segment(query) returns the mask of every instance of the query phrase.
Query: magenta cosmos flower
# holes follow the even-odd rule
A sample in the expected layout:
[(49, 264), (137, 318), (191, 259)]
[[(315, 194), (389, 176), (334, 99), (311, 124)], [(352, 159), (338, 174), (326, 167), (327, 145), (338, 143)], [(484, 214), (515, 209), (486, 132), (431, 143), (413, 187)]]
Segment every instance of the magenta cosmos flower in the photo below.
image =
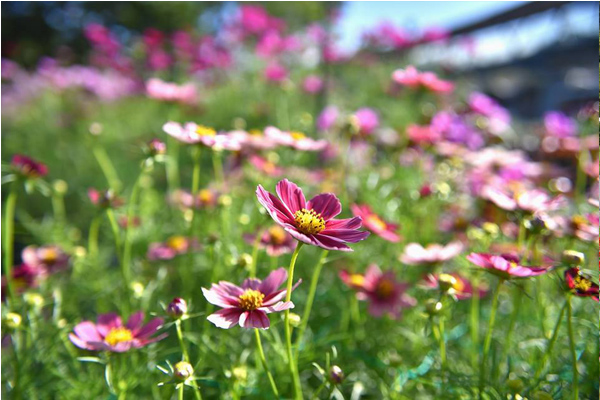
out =
[(163, 243), (150, 243), (147, 255), (148, 259), (153, 261), (158, 260), (170, 260), (179, 255), (185, 254), (194, 250), (198, 249), (199, 245), (195, 239), (187, 238), (183, 236), (173, 236)]
[[(462, 300), (471, 298), (473, 296), (474, 290), (469, 280), (455, 273), (448, 274), (444, 273), (440, 274), (428, 274), (424, 281), (424, 286), (429, 289), (442, 289), (457, 300)], [(484, 297), (487, 293), (487, 291), (483, 289), (479, 289), (479, 297)]]
[[(292, 253), (295, 246), (294, 238), (289, 234), (279, 225), (273, 225), (261, 235), (260, 241), (258, 243), (258, 247), (261, 249), (265, 249), (268, 255), (272, 257), (277, 257), (283, 254)], [(256, 239), (255, 235), (249, 234), (244, 236), (247, 243), (254, 244)]]
[(397, 232), (399, 225), (384, 221), (376, 214), (372, 212), (371, 208), (367, 204), (361, 205), (352, 205), (351, 209), (354, 215), (361, 218), (365, 228), (386, 240), (395, 243), (400, 241), (401, 237)]
[(168, 334), (152, 337), (163, 323), (162, 318), (155, 318), (143, 326), (144, 314), (141, 310), (131, 316), (124, 326), (121, 319), (116, 313), (99, 314), (96, 324), (90, 321), (84, 321), (78, 324), (74, 328), (74, 332), (68, 335), (73, 344), (82, 349), (96, 351), (125, 352), (133, 348), (138, 348), (143, 347), (151, 343), (164, 339)]
[(11, 163), (11, 167), (14, 171), (16, 173), (25, 178), (32, 179), (38, 178), (47, 175), (48, 171), (48, 167), (44, 164), (36, 161), (29, 157), (22, 155), (17, 154), (13, 156)]
[[(221, 281), (217, 284), (213, 284), (209, 290), (202, 287), (203, 293), (208, 302), (223, 308), (206, 318), (217, 327), (227, 329), (239, 324), (243, 328), (254, 328), (267, 329), (271, 326), (267, 314), (286, 310), (294, 307), (294, 303), (281, 301), (286, 297), (287, 289), (277, 290), (287, 280), (287, 271), (282, 267), (269, 274), (267, 278), (263, 281), (253, 278), (248, 278), (242, 283), (241, 287), (226, 281)], [(292, 290), (300, 283), (299, 281)]]
[(280, 145), (292, 147), (297, 150), (308, 151), (319, 151), (323, 150), (327, 147), (328, 143), (326, 140), (315, 140), (297, 131), (287, 132), (282, 131), (277, 128), (270, 126), (265, 129), (264, 133), (266, 138)]
[(539, 189), (523, 190), (513, 190), (509, 188), (498, 188), (487, 184), (481, 191), (481, 197), (490, 201), (500, 208), (510, 211), (519, 210), (531, 213), (553, 210), (559, 208), (563, 203), (563, 198), (559, 196), (552, 199), (549, 194), (543, 190)]
[(365, 301), (369, 301), (369, 313), (375, 317), (379, 317), (387, 313), (390, 317), (395, 319), (400, 317), (403, 308), (414, 306), (417, 301), (404, 292), (410, 286), (406, 283), (397, 282), (394, 273), (391, 271), (382, 272), (377, 265), (373, 264), (368, 267), (365, 275), (345, 272), (344, 270), (340, 272), (340, 277), (344, 283), (357, 291), (357, 299)]
[(216, 150), (224, 150), (237, 151), (241, 149), (240, 143), (232, 136), (225, 134), (219, 134), (212, 128), (197, 124), (192, 122), (188, 122), (183, 125), (171, 121), (163, 124), (163, 131), (165, 132), (179, 141), (188, 144), (197, 144), (212, 148)]
[(403, 253), (400, 258), (400, 261), (405, 264), (414, 265), (428, 265), (445, 262), (457, 256), (463, 251), (464, 247), (461, 242), (453, 242), (446, 245), (434, 244), (430, 244), (425, 247), (417, 243), (411, 243), (406, 246)]
[(191, 83), (180, 85), (174, 84), (176, 83), (165, 82), (157, 78), (151, 78), (146, 83), (146, 93), (148, 97), (164, 101), (173, 102), (178, 102), (186, 104), (194, 104), (197, 99), (197, 94), (196, 87)]
[(379, 117), (376, 111), (370, 108), (361, 108), (355, 112), (354, 115), (357, 120), (360, 134), (367, 135), (372, 134), (375, 129), (379, 128)]
[(308, 75), (304, 80), (302, 86), (304, 91), (310, 94), (314, 94), (319, 92), (323, 89), (324, 83), (322, 79), (319, 76), (315, 75)]
[(454, 91), (454, 84), (451, 82), (442, 80), (437, 77), (437, 75), (432, 72), (420, 72), (413, 66), (407, 66), (407, 69), (399, 69), (393, 72), (392, 77), (395, 82), (401, 85), (416, 89), (423, 88), (433, 92), (444, 93), (448, 93)]
[(257, 189), (257, 196), (259, 201), (267, 210), (273, 219), (296, 239), (302, 242), (330, 250), (353, 251), (344, 243), (355, 243), (365, 239), (370, 232), (358, 231), (362, 223), (361, 216), (348, 219), (334, 219), (342, 210), (341, 204), (337, 197), (330, 193), (319, 194), (307, 202), (302, 191), (296, 184), (285, 179), (277, 183), (276, 190), (278, 197), (268, 192), (260, 184)]
[(67, 268), (69, 261), (69, 256), (57, 245), (46, 245), (38, 247), (39, 246), (27, 246), (22, 252), (21, 256), (24, 263), (30, 266), (40, 269), (46, 273), (52, 273)]
[(564, 274), (565, 282), (568, 290), (578, 297), (590, 297), (597, 302), (599, 301), (599, 286), (588, 277), (582, 274), (578, 267), (574, 267), (566, 270)]
[(526, 278), (541, 275), (548, 272), (548, 268), (538, 267), (523, 266), (519, 264), (520, 262), (519, 258), (511, 254), (505, 254), (497, 255), (482, 253), (472, 253), (467, 256), (467, 259), (474, 264), (483, 268), (488, 272), (493, 274), (503, 279)]

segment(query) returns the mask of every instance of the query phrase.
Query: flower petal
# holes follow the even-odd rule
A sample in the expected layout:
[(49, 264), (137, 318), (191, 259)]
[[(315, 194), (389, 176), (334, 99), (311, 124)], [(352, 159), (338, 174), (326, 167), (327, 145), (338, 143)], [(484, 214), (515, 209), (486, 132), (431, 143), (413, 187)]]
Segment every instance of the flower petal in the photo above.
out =
[(123, 326), (121, 318), (118, 314), (114, 313), (108, 313), (106, 314), (102, 314), (98, 316), (97, 321), (96, 327), (101, 336), (105, 337), (109, 333), (111, 329)]
[(333, 229), (357, 229), (361, 227), (362, 223), (362, 218), (359, 216), (347, 219), (332, 219), (326, 222), (326, 230)]
[(321, 215), (322, 218), (326, 221), (328, 221), (336, 216), (340, 213), (342, 209), (341, 204), (339, 200), (334, 194), (328, 193), (323, 193), (316, 196), (307, 203), (308, 209), (312, 209)]
[(279, 182), (276, 186), (276, 191), (279, 197), (287, 208), (293, 214), (297, 211), (303, 209), (301, 208), (306, 208), (306, 201), (303, 193), (301, 189), (295, 184), (286, 179)]
[(226, 308), (232, 308), (236, 306), (238, 302), (237, 298), (225, 296), (217, 291), (212, 289), (208, 290), (204, 288), (201, 288), (205, 298), (210, 303), (219, 307)]
[(256, 193), (258, 200), (269, 213), (274, 220), (280, 224), (294, 224), (294, 216), (283, 202), (274, 195), (268, 192), (260, 185), (258, 185)]
[(207, 317), (207, 320), (214, 324), (216, 326), (223, 329), (228, 329), (238, 324), (241, 315), (243, 311), (239, 309), (233, 308), (231, 309), (223, 309), (216, 312)]
[(360, 231), (352, 229), (338, 229), (334, 230), (326, 229), (326, 230), (316, 235), (317, 236), (325, 236), (346, 242), (353, 243), (366, 239), (371, 233), (367, 231)]
[(267, 313), (278, 312), (294, 308), (294, 306), (293, 302), (285, 302), (281, 301), (279, 302), (278, 302), (272, 306), (265, 306), (258, 309), (264, 311)]
[(131, 315), (127, 323), (126, 322), (126, 327), (132, 331), (135, 334), (141, 326), (143, 322), (144, 318), (144, 313), (143, 311), (139, 311)]
[(258, 290), (266, 296), (268, 296), (274, 292), (286, 281), (287, 277), (287, 272), (285, 268), (280, 268), (271, 272), (267, 277), (260, 285)]
[(264, 311), (256, 309), (258, 310), (244, 312), (240, 315), (239, 322), (240, 326), (244, 328), (251, 328), (268, 329), (270, 326), (270, 322), (268, 317)]
[(136, 338), (141, 339), (145, 339), (149, 337), (157, 331), (159, 327), (163, 324), (163, 319), (161, 318), (154, 318), (140, 329), (136, 334)]
[(103, 339), (98, 332), (94, 323), (90, 321), (83, 321), (75, 326), (73, 330), (75, 335), (80, 339), (84, 341), (100, 341)]

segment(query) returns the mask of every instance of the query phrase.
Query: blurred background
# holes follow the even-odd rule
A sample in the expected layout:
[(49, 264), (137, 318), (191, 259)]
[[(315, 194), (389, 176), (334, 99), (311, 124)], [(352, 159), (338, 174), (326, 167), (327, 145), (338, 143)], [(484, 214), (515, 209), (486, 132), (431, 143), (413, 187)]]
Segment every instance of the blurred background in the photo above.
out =
[[(315, 35), (320, 34), (316, 27), (325, 28), (328, 39), (324, 42), (329, 56), (357, 62), (374, 57), (414, 64), (419, 68), (445, 71), (450, 77), (468, 79), (481, 90), (491, 95), (519, 118), (535, 118), (552, 109), (573, 110), (590, 100), (597, 99), (596, 69), (598, 21), (598, 2), (512, 2), (490, 1), (480, 2), (269, 2), (260, 5), (290, 38), (297, 37), (301, 30), (312, 27)], [(183, 49), (189, 43), (193, 73), (204, 77), (210, 68), (247, 68), (247, 58), (235, 51), (233, 44), (243, 33), (237, 32), (232, 23), (240, 14), (240, 4), (231, 2), (2, 2), (2, 56), (30, 69), (38, 67), (43, 57), (51, 57), (63, 65), (88, 62), (104, 67), (110, 64), (128, 75), (145, 78), (149, 75), (162, 74), (166, 79), (177, 80), (175, 72)], [(306, 65), (316, 65), (323, 55), (304, 49), (301, 60)], [(102, 42), (102, 32), (94, 27), (107, 28), (113, 48)], [(275, 46), (273, 37), (266, 45)]]

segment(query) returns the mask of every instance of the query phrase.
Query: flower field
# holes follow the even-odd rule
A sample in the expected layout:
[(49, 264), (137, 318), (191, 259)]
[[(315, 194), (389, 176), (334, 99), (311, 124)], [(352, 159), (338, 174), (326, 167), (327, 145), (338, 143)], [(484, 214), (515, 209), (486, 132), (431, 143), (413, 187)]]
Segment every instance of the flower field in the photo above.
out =
[[(217, 33), (203, 35), (187, 28), (168, 33), (152, 28), (126, 40), (105, 26), (90, 22), (84, 31), (89, 53), (84, 63), (67, 63), (63, 58), (42, 58), (33, 70), (4, 57), (2, 63), (2, 395), (16, 399), (533, 399), (590, 399), (598, 397), (598, 235), (598, 101), (567, 111), (549, 111), (539, 121), (521, 120), (459, 75), (413, 66), (408, 51), (419, 44), (448, 40), (447, 34), (436, 28), (411, 36), (385, 24), (365, 35), (363, 49), (352, 57), (339, 50), (331, 32), (335, 14), (296, 30), (258, 5), (241, 4)], [(397, 50), (396, 57), (381, 56), (381, 48)]]

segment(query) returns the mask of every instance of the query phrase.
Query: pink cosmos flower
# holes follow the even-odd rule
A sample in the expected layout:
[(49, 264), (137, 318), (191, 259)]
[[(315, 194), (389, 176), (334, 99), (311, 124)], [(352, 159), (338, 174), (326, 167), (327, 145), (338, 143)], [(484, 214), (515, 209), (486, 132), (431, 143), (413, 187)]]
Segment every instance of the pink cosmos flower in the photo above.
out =
[[(254, 328), (267, 329), (271, 326), (267, 314), (294, 308), (294, 303), (281, 301), (286, 297), (287, 289), (277, 290), (287, 280), (287, 272), (284, 267), (271, 272), (264, 281), (254, 278), (248, 278), (242, 283), (241, 287), (226, 281), (221, 281), (217, 284), (212, 284), (210, 289), (201, 288), (207, 302), (222, 308), (206, 318), (217, 327), (225, 329), (231, 328), (239, 324), (243, 328)], [(299, 281), (292, 290), (300, 283)]]
[(317, 119), (317, 128), (321, 131), (325, 131), (329, 130), (333, 127), (337, 120), (339, 116), (339, 112), (337, 107), (333, 106), (327, 106), (320, 114)]
[(21, 256), (24, 263), (35, 268), (39, 268), (46, 273), (53, 273), (64, 269), (68, 266), (69, 260), (69, 256), (57, 245), (47, 245), (39, 247), (31, 245), (33, 246), (27, 246), (22, 252)]
[[(460, 276), (459, 274), (453, 273), (451, 274), (429, 274), (426, 276), (424, 284), (426, 288), (433, 289), (441, 289), (440, 285), (448, 287), (446, 292), (458, 300), (463, 300), (471, 298), (473, 296), (474, 290), (469, 280)], [(479, 289), (479, 297), (482, 297), (486, 295), (487, 291), (483, 289)]]
[(377, 265), (373, 264), (368, 267), (366, 274), (355, 274), (344, 271), (340, 271), (340, 277), (344, 283), (357, 291), (357, 299), (364, 301), (369, 301), (369, 313), (376, 317), (380, 317), (386, 313), (393, 319), (401, 318), (403, 308), (411, 307), (416, 304), (416, 300), (405, 293), (410, 284), (398, 282), (393, 272), (391, 271), (382, 272)]
[(370, 108), (361, 108), (355, 112), (354, 115), (358, 121), (359, 131), (361, 134), (366, 135), (373, 133), (373, 131), (379, 127), (379, 117), (376, 111)]
[(264, 76), (268, 81), (276, 83), (280, 83), (288, 78), (288, 70), (282, 65), (276, 62), (272, 62), (268, 64), (264, 71)]
[(563, 197), (558, 197), (552, 198), (543, 190), (539, 189), (523, 190), (501, 189), (487, 184), (482, 190), (480, 196), (492, 202), (502, 209), (511, 211), (520, 210), (531, 213), (553, 210), (559, 208), (563, 203)]
[(11, 163), (11, 167), (14, 171), (16, 173), (23, 177), (30, 179), (33, 179), (45, 176), (48, 172), (48, 168), (45, 164), (36, 161), (29, 157), (22, 155), (18, 154), (13, 156)]
[(545, 274), (550, 269), (546, 268), (527, 266), (523, 266), (519, 264), (519, 258), (511, 254), (505, 254), (497, 255), (482, 253), (472, 253), (467, 256), (467, 258), (470, 262), (485, 269), (485, 271), (495, 275), (503, 279), (513, 279), (526, 278)]
[(444, 246), (439, 244), (430, 244), (425, 247), (417, 243), (411, 243), (406, 246), (403, 253), (400, 258), (400, 261), (405, 264), (414, 265), (428, 265), (445, 262), (459, 255), (464, 249), (463, 243), (458, 242), (452, 242)]
[[(27, 290), (27, 289), (37, 287), (40, 281), (46, 277), (46, 271), (36, 267), (25, 264), (22, 264), (12, 268), (12, 283), (13, 287), (17, 293), (21, 293)], [(1, 297), (4, 302), (7, 292), (7, 281), (5, 276), (3, 275), (1, 279)]]
[(359, 217), (362, 219), (364, 227), (379, 236), (388, 241), (395, 243), (399, 242), (401, 240), (401, 236), (397, 232), (399, 225), (382, 220), (378, 215), (372, 212), (371, 207), (365, 204), (360, 205), (356, 204), (351, 206), (351, 209), (355, 217)]
[(566, 270), (564, 274), (565, 283), (568, 290), (578, 297), (591, 297), (594, 301), (599, 302), (599, 286), (588, 277), (583, 274), (577, 266)]
[(101, 208), (116, 208), (121, 207), (124, 203), (123, 199), (122, 199), (115, 194), (113, 190), (109, 189), (101, 191), (94, 188), (88, 188), (88, 198), (90, 199), (91, 203)]
[(243, 150), (250, 149), (263, 150), (272, 149), (278, 146), (279, 143), (269, 137), (265, 136), (262, 130), (257, 129), (253, 129), (248, 131), (240, 130), (230, 131), (227, 135), (232, 139), (237, 141)]
[(558, 111), (552, 111), (545, 114), (544, 119), (544, 124), (547, 134), (559, 138), (565, 138), (572, 137), (576, 135), (578, 129), (576, 121), (572, 119), (563, 113)]
[(194, 208), (198, 209), (211, 208), (218, 204), (219, 193), (215, 190), (210, 188), (202, 188), (194, 197), (189, 191), (183, 190), (176, 190), (168, 196), (169, 203), (182, 209), (182, 210)]
[(164, 101), (175, 102), (179, 102), (185, 104), (194, 104), (197, 100), (197, 93), (195, 85), (191, 83), (180, 85), (174, 84), (176, 83), (165, 82), (157, 78), (151, 78), (146, 83), (146, 93), (148, 97)]
[(355, 243), (368, 237), (369, 232), (359, 231), (362, 221), (361, 217), (356, 217), (349, 219), (334, 219), (342, 210), (341, 204), (337, 197), (330, 193), (319, 194), (307, 202), (302, 191), (296, 184), (284, 179), (277, 184), (276, 189), (278, 197), (266, 191), (260, 184), (256, 193), (259, 201), (267, 210), (273, 219), (297, 240), (309, 244), (330, 250), (353, 251), (345, 243)]
[(401, 85), (415, 89), (422, 88), (435, 92), (442, 93), (448, 93), (454, 91), (454, 84), (451, 82), (442, 80), (437, 77), (437, 75), (431, 72), (420, 72), (413, 66), (409, 66), (405, 69), (399, 69), (393, 72), (392, 77), (395, 82)]
[(419, 144), (432, 144), (437, 142), (441, 140), (442, 136), (439, 131), (428, 125), (422, 126), (414, 124), (410, 124), (406, 129), (407, 135), (410, 140), (414, 143)]
[(124, 326), (121, 319), (116, 313), (99, 314), (96, 324), (90, 321), (84, 321), (78, 324), (74, 328), (74, 332), (69, 334), (69, 338), (74, 345), (82, 349), (94, 351), (125, 352), (133, 348), (140, 348), (157, 341), (164, 339), (167, 335), (166, 333), (158, 336), (152, 337), (164, 322), (161, 318), (155, 318), (143, 326), (144, 314), (141, 310), (131, 315), (127, 323)]
[(169, 135), (186, 144), (199, 144), (217, 150), (222, 150), (237, 151), (241, 149), (240, 143), (235, 138), (225, 134), (218, 134), (214, 129), (191, 122), (187, 122), (183, 126), (176, 122), (168, 122), (163, 125), (163, 130)]
[(304, 80), (302, 86), (303, 90), (307, 93), (311, 94), (315, 94), (319, 92), (323, 89), (324, 83), (322, 79), (319, 76), (315, 75), (308, 75)]
[(263, 7), (251, 5), (242, 5), (240, 8), (240, 20), (241, 24), (245, 31), (251, 34), (256, 34), (261, 33), (268, 29), (270, 25), (270, 17), (266, 10)]
[[(292, 253), (296, 243), (291, 235), (278, 225), (273, 225), (261, 235), (261, 239), (258, 243), (259, 249), (265, 249), (267, 254), (272, 257), (277, 257), (283, 254)], [(249, 234), (244, 236), (247, 243), (254, 244), (256, 239), (255, 235)]]
[(181, 254), (185, 254), (191, 251), (199, 249), (199, 244), (195, 239), (182, 236), (173, 236), (163, 243), (151, 243), (148, 250), (147, 257), (150, 261), (163, 260), (170, 260)]
[(273, 177), (278, 177), (283, 173), (283, 169), (279, 167), (273, 163), (262, 157), (254, 154), (253, 154), (248, 157), (248, 160), (252, 166), (262, 173), (268, 176)]
[(267, 138), (280, 145), (292, 147), (297, 150), (308, 151), (320, 151), (326, 148), (328, 142), (322, 139), (318, 140), (315, 140), (298, 131), (286, 132), (282, 131), (274, 127), (270, 126), (265, 129), (264, 133)]

